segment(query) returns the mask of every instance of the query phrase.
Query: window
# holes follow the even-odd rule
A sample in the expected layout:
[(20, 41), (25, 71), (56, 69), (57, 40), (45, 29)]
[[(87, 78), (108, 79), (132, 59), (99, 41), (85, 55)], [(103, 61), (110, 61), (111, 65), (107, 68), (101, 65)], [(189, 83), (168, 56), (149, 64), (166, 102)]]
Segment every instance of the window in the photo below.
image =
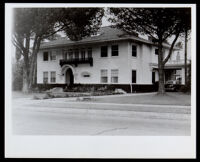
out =
[(108, 47), (106, 46), (102, 46), (101, 49), (101, 57), (107, 57), (108, 56), (107, 51), (108, 51)]
[(132, 83), (136, 83), (136, 70), (132, 70)]
[(111, 72), (111, 83), (118, 83), (118, 69), (112, 69)]
[(90, 75), (88, 74), (84, 74), (83, 77), (90, 77)]
[(112, 56), (118, 56), (118, 45), (113, 45), (112, 47), (111, 45), (112, 52)]
[(158, 55), (158, 49), (155, 49), (155, 54)]
[(67, 60), (67, 53), (68, 55), (67, 51), (63, 51), (63, 59), (66, 60)]
[(44, 52), (43, 55), (43, 61), (48, 61), (48, 52)]
[(84, 61), (85, 57), (85, 49), (82, 49), (81, 52), (81, 59), (83, 59)]
[(107, 83), (108, 79), (107, 74), (107, 70), (103, 69), (105, 70), (101, 70), (101, 83)]
[(75, 59), (79, 59), (79, 50), (77, 48), (75, 51)]
[(53, 72), (52, 70), (51, 75), (51, 83), (55, 83), (56, 81), (56, 72)]
[(71, 48), (68, 53), (69, 55), (69, 60), (72, 60), (73, 58), (73, 50)]
[(136, 57), (137, 55), (137, 47), (134, 45), (132, 45), (132, 56)]
[(48, 83), (48, 72), (43, 72), (43, 82), (44, 84)]
[(92, 58), (92, 48), (90, 48), (92, 47), (88, 48), (88, 58)]
[(155, 72), (152, 72), (152, 83), (155, 83)]
[(52, 52), (50, 54), (50, 58), (51, 62), (52, 60), (56, 60), (56, 53)]

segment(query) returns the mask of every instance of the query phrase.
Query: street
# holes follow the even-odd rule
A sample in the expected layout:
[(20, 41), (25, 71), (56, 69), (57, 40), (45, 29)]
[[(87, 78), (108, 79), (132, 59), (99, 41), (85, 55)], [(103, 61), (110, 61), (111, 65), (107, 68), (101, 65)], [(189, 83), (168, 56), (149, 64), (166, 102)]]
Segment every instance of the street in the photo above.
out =
[(12, 120), (14, 134), (25, 135), (114, 135), (137, 136), (181, 136), (190, 135), (190, 109), (179, 106), (175, 106), (170, 108), (157, 105), (154, 106), (150, 105), (143, 105), (107, 104), (76, 102), (65, 101), (65, 99), (33, 100), (28, 98), (24, 99), (13, 99)]

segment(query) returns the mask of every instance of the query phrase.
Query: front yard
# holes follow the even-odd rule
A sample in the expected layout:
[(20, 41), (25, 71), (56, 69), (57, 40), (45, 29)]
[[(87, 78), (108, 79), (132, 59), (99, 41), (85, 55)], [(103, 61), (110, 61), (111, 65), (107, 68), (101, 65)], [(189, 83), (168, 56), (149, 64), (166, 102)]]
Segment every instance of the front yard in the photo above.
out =
[(131, 96), (126, 96), (114, 97), (96, 98), (95, 101), (98, 102), (108, 103), (133, 104), (142, 104), (159, 105), (181, 105), (190, 106), (191, 104), (191, 95), (182, 93), (180, 92), (166, 92), (166, 95), (162, 96), (155, 94), (150, 94), (136, 95), (138, 94)]
[[(127, 94), (122, 95), (118, 95), (100, 96), (101, 97), (95, 96), (91, 96), (91, 98), (94, 98), (90, 101), (94, 102), (103, 103), (110, 103), (129, 104), (141, 104), (160, 105), (179, 105), (190, 106), (191, 104), (191, 95), (182, 93), (180, 92), (167, 92), (166, 95), (162, 96), (158, 95), (154, 93), (145, 94), (131, 94), (125, 95)], [(13, 92), (13, 98), (30, 98), (34, 100), (35, 99), (34, 96), (38, 96), (41, 100), (45, 95), (45, 93), (38, 93), (24, 94), (21, 92)], [(70, 97), (63, 97), (63, 101), (64, 100)], [(78, 96), (74, 95), (75, 98), (78, 98)], [(53, 97), (55, 101), (56, 98)], [(90, 96), (86, 95), (87, 96), (89, 97)]]

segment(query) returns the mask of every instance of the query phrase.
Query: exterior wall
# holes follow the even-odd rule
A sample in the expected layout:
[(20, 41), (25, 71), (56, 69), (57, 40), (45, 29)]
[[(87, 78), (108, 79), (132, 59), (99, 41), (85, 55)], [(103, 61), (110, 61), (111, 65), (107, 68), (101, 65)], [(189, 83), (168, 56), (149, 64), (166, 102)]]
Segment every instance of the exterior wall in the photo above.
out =
[[(152, 74), (153, 70), (151, 66), (150, 67), (150, 63), (158, 63), (158, 56), (154, 53), (155, 51), (155, 47), (148, 45), (144, 44), (140, 44), (132, 43), (130, 41), (129, 45), (129, 49), (130, 65), (130, 71), (132, 70), (136, 70), (137, 80), (136, 79), (136, 84), (152, 84)], [(132, 45), (136, 45), (137, 47), (137, 57), (132, 56)], [(159, 72), (155, 71), (155, 81), (158, 81), (158, 73)], [(131, 75), (130, 73), (130, 77), (131, 79)]]
[[(76, 68), (73, 64), (74, 76), (74, 83), (91, 84), (97, 84), (101, 83), (100, 80), (100, 70), (103, 69), (107, 69), (108, 71), (108, 83), (106, 84), (111, 84), (111, 69), (117, 69), (119, 70), (118, 79), (118, 84), (129, 84), (130, 82), (130, 75), (127, 71), (128, 67), (128, 42), (123, 41), (125, 42), (102, 43), (97, 45), (89, 46), (88, 47), (92, 47), (93, 67), (88, 64), (79, 64)], [(38, 70), (37, 77), (37, 83), (39, 84), (43, 83), (43, 72), (48, 70), (49, 74), (48, 83), (51, 84), (50, 81), (50, 71), (56, 71), (56, 83), (59, 84), (65, 84), (65, 76), (62, 76), (61, 72), (61, 68), (59, 64), (59, 59), (63, 59), (62, 52), (63, 49), (53, 49), (52, 52), (56, 52), (57, 53), (57, 57), (55, 61), (43, 61), (43, 52), (49, 50), (43, 50), (38, 53), (37, 62), (38, 60), (37, 72)], [(111, 45), (118, 45), (119, 55), (117, 56), (111, 56)], [(105, 46), (104, 45), (108, 46), (108, 57), (104, 57), (106, 58), (100, 56), (101, 52), (101, 46)], [(89, 78), (84, 78), (82, 75), (83, 71), (91, 74)], [(82, 46), (86, 48), (88, 46)], [(87, 58), (87, 53), (86, 56)]]
[[(108, 73), (108, 84), (112, 84), (111, 81), (111, 69), (118, 69), (118, 83), (114, 84), (132, 84), (132, 76), (132, 70), (136, 70), (136, 83), (133, 84), (148, 85), (152, 85), (152, 72), (155, 71), (155, 81), (158, 81), (158, 71), (153, 69), (151, 63), (158, 64), (158, 55), (155, 54), (155, 50), (157, 47), (145, 44), (125, 41), (117, 41), (115, 42), (94, 44), (89, 46), (79, 46), (78, 49), (92, 47), (93, 67), (89, 63), (85, 64), (80, 64), (76, 67), (72, 64), (74, 75), (74, 84), (101, 84), (101, 72), (100, 74), (101, 69), (106, 69)], [(58, 62), (63, 58), (63, 50), (70, 49), (70, 48), (74, 49), (77, 47), (68, 47), (64, 48), (58, 48), (46, 50), (42, 50), (38, 53), (37, 62), (37, 84), (43, 84), (43, 72), (48, 72), (48, 84), (66, 84), (65, 74), (62, 76), (62, 69)], [(43, 61), (43, 52), (52, 50), (52, 53), (56, 53), (56, 60), (50, 62), (50, 55), (48, 61)], [(119, 56), (111, 56), (111, 45), (118, 45)], [(101, 46), (108, 46), (108, 57), (101, 57)], [(50, 83), (50, 72), (55, 70), (56, 74), (56, 83)], [(132, 56), (132, 45), (137, 45), (137, 57)], [(83, 77), (82, 73), (90, 73), (90, 77)], [(177, 57), (173, 53), (171, 60), (172, 60)], [(168, 52), (168, 49), (165, 49), (165, 58)], [(184, 72), (182, 69), (182, 75)], [(181, 80), (184, 80), (183, 76)], [(86, 56), (87, 58), (87, 51)], [(80, 58), (80, 52), (79, 55)]]

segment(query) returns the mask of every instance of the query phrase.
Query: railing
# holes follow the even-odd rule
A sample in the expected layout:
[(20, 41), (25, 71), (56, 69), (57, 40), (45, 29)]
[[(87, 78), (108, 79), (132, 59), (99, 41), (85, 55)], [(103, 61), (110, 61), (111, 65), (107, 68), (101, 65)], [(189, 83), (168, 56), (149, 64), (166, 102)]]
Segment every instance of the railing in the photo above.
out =
[(87, 58), (78, 58), (68, 59), (64, 59), (60, 60), (60, 66), (62, 66), (66, 64), (74, 64), (77, 68), (78, 64), (80, 64), (89, 63), (91, 67), (92, 65), (93, 67), (93, 58), (91, 57)]
[[(169, 61), (165, 64), (184, 64), (185, 62), (185, 60), (183, 59), (179, 59), (181, 60), (167, 60)], [(187, 61), (188, 65), (190, 63), (188, 59)]]

